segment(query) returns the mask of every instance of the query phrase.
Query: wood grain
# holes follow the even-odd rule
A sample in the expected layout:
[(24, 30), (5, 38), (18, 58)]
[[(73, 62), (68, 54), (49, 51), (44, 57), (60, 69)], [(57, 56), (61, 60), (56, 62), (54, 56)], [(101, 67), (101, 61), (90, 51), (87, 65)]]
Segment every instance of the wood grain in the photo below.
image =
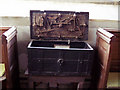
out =
[(2, 62), (5, 63), (5, 67), (6, 81), (6, 88), (12, 88), (19, 87), (19, 71), (18, 66), (17, 51), (17, 34), (16, 27), (0, 27), (0, 31), (4, 31), (3, 32), (0, 39), (1, 39), (2, 45)]

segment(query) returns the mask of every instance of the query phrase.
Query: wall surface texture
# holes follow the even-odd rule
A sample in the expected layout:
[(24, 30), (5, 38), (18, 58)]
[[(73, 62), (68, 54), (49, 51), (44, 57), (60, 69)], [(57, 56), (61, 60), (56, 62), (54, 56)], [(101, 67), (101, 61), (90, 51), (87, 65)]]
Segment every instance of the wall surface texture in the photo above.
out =
[[(22, 72), (22, 73), (27, 69), (28, 61), (27, 50), (27, 46), (31, 39), (30, 38), (30, 24), (29, 13), (28, 11), (26, 15), (25, 13), (25, 17), (23, 14), (20, 16), (11, 16), (10, 14), (10, 16), (6, 14), (7, 15), (5, 16), (1, 16), (0, 19), (0, 26), (15, 26), (17, 27), (17, 31), (18, 33), (17, 32), (18, 37), (17, 35), (18, 45), (18, 53), (20, 72)], [(97, 28), (101, 27), (104, 28), (118, 28), (118, 22), (117, 18), (118, 18), (114, 11), (114, 10), (119, 9), (115, 6), (111, 6), (111, 10), (112, 12), (113, 10), (113, 14), (111, 14), (116, 16), (110, 16), (110, 8), (109, 10), (108, 8), (109, 12), (108, 10), (109, 13), (107, 18), (107, 14), (106, 12), (105, 15), (106, 18), (104, 18), (104, 13), (99, 13), (100, 18), (96, 16), (96, 18), (93, 17), (95, 16), (90, 14), (93, 14), (101, 11), (96, 11), (92, 10), (92, 12), (90, 12), (89, 30), (88, 36), (88, 40), (85, 42), (88, 42), (91, 46), (95, 47), (96, 39), (96, 32)], [(79, 4), (77, 2), (77, 7), (75, 8), (74, 6), (74, 9), (79, 10), (79, 8), (81, 9), (79, 6), (78, 8)], [(105, 8), (104, 4), (102, 7), (101, 5), (101, 8)], [(85, 11), (90, 11), (88, 10), (84, 9), (86, 10)], [(3, 15), (6, 13), (4, 13), (2, 12)], [(99, 4), (98, 7), (100, 8)], [(92, 8), (94, 9), (96, 7)], [(39, 6), (38, 8), (40, 9)], [(83, 9), (81, 10), (84, 11)], [(97, 6), (96, 4), (95, 6)], [(36, 9), (35, 7), (34, 9)], [(67, 10), (66, 8), (65, 10)], [(107, 8), (106, 10), (107, 12)], [(59, 11), (59, 8), (58, 9)]]

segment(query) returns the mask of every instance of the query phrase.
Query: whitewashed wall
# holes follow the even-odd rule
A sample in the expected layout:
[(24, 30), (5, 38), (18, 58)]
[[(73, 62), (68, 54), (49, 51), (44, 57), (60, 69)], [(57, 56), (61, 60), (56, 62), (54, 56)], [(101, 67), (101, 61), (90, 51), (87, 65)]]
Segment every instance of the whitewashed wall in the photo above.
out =
[(11, 16), (22, 17), (20, 16), (25, 17), (29, 17), (29, 11), (32, 10), (54, 10), (71, 11), (82, 11), (86, 12), (85, 11), (90, 13), (90, 19), (96, 19), (113, 20), (118, 20), (118, 5), (109, 5), (101, 4), (85, 3), (79, 3), (65, 2), (61, 2), (45, 1), (28, 1), (30, 0), (26, 1), (14, 1), (14, 2), (10, 0), (9, 0), (6, 2), (3, 0), (0, 4), (0, 16)]

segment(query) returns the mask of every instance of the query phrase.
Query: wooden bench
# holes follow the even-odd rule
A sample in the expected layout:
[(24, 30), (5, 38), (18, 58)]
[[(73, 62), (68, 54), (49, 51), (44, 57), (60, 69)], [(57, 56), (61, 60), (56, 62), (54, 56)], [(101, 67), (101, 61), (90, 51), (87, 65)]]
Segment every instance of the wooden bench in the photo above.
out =
[(0, 58), (1, 59), (0, 62), (1, 62), (5, 64), (5, 68), (6, 82), (6, 88), (13, 88), (17, 87), (15, 88), (19, 87), (19, 68), (18, 64), (17, 51), (17, 32), (16, 27), (12, 26), (14, 27), (7, 27), (3, 26), (5, 27), (0, 27), (0, 44), (1, 42), (0, 47), (0, 53), (1, 51)]

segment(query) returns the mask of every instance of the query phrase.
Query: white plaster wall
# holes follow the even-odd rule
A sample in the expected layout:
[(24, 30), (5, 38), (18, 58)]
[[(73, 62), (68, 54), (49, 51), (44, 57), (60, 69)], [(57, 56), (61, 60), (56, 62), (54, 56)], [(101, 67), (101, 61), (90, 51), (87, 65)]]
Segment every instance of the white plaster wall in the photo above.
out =
[(37, 0), (37, 1), (32, 0), (34, 1), (29, 0), (23, 1), (15, 1), (7, 0), (7, 2), (3, 0), (0, 4), (0, 16), (16, 16), (29, 17), (29, 11), (32, 10), (54, 10), (71, 11), (77, 11), (81, 12), (80, 11), (88, 12), (91, 14), (89, 15), (90, 19), (92, 19), (113, 20), (118, 20), (118, 5), (111, 5), (101, 4), (85, 3), (72, 3), (75, 1), (71, 2), (52, 2), (56, 0), (50, 1), (41, 1)]

